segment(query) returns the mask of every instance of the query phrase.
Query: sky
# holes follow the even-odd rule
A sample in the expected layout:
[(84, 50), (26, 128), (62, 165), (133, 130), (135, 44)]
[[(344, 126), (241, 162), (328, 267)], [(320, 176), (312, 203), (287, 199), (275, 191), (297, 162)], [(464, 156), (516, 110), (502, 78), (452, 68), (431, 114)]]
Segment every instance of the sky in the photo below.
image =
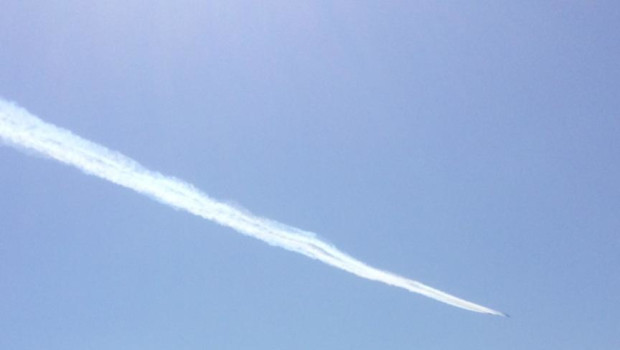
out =
[(507, 319), (468, 312), (395, 288), (359, 278), (304, 257), (268, 245), (42, 157), (0, 145), (0, 348), (19, 349), (205, 349), (377, 349), (483, 349), (617, 349), (620, 345), (620, 278), (615, 267), (620, 265), (620, 151), (620, 37), (620, 6), (612, 2), (514, 3), (314, 1), (279, 2), (201, 1), (7, 1), (0, 12), (0, 94), (45, 120), (126, 155), (153, 170), (190, 182), (211, 196), (253, 213), (310, 231), (365, 262), (512, 315)]

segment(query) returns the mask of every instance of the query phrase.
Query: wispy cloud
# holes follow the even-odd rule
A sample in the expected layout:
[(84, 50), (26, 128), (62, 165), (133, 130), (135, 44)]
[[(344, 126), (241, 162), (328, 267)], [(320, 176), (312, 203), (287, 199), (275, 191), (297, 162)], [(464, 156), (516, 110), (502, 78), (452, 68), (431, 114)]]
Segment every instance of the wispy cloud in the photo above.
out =
[(506, 316), (501, 312), (464, 300), (410, 279), (372, 267), (344, 253), (333, 246), (317, 238), (314, 234), (254, 215), (248, 212), (216, 200), (203, 193), (188, 183), (149, 170), (130, 158), (73, 134), (69, 131), (45, 122), (24, 109), (4, 100), (0, 99), (0, 138), (12, 146), (33, 151), (77, 168), (88, 174), (96, 176), (146, 195), (162, 203), (185, 211), (233, 229), (243, 234), (262, 240), (272, 245), (296, 252), (367, 279), (381, 282), (423, 295), (454, 306), (476, 312)]

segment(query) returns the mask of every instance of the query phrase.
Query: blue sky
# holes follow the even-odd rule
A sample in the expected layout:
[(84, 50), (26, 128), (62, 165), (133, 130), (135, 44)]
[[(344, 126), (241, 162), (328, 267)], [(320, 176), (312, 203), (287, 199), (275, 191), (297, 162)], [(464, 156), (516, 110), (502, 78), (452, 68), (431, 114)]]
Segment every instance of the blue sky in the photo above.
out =
[(459, 310), (401, 290), (363, 280), (294, 254), (274, 248), (48, 160), (0, 146), (0, 348), (23, 349), (238, 348), (479, 349), (617, 348), (619, 328), (620, 196), (618, 93), (620, 82), (619, 6), (613, 3), (473, 3), (263, 2), (259, 3), (183, 1), (171, 2), (108, 1), (97, 5), (74, 1), (28, 2), (8, 0), (0, 14), (0, 96), (15, 101), (46, 120), (134, 158), (149, 168), (189, 181), (212, 196), (247, 208), (255, 213), (314, 232), (362, 260), (513, 315), (507, 320)]

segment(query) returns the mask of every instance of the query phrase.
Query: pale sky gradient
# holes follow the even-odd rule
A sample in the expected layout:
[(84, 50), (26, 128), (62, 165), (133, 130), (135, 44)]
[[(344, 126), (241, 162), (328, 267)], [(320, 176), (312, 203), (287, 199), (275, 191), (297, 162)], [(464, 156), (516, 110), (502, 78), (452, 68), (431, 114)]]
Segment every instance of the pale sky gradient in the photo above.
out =
[(0, 94), (48, 121), (132, 157), (149, 168), (187, 180), (214, 197), (249, 209), (254, 213), (314, 232), (361, 260), (513, 315), (509, 320), (462, 311), (398, 289), (366, 281), (246, 237), (59, 164), (0, 145), (0, 348), (5, 349), (292, 349), (616, 349), (620, 347), (620, 274), (620, 158), (620, 6), (614, 2), (512, 3), (313, 1), (280, 2), (136, 1), (7, 1), (0, 12)]

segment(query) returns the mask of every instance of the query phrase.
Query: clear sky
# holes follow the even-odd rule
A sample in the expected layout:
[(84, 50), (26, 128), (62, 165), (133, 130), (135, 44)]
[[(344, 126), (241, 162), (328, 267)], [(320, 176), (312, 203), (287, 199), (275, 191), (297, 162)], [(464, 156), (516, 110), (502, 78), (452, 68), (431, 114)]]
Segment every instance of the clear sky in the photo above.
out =
[(236, 1), (7, 1), (0, 8), (0, 96), (18, 103), (45, 120), (132, 157), (149, 168), (188, 181), (209, 194), (260, 215), (316, 233), (357, 258), (512, 315), (507, 319), (466, 312), (396, 288), (364, 280), (301, 256), (262, 243), (52, 161), (0, 145), (0, 349), (412, 349), (618, 349), (620, 345), (620, 182), (620, 6), (613, 2), (462, 2), (264, 1), (255, 3)]

